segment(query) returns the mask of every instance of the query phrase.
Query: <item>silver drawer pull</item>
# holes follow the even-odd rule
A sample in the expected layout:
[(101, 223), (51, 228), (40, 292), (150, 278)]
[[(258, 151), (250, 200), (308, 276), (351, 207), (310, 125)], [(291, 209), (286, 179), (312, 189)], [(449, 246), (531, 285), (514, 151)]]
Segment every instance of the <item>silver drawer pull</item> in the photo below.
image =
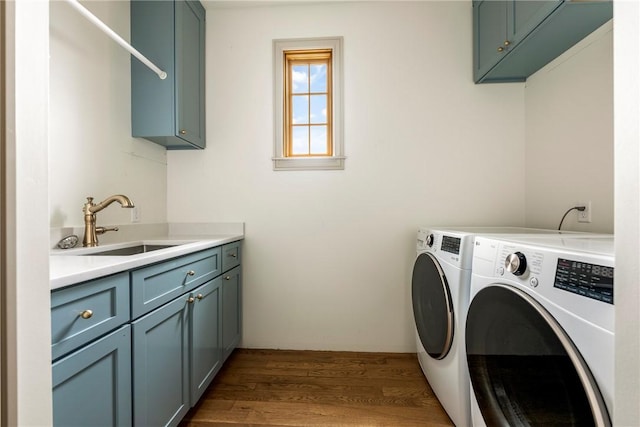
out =
[(232, 279), (231, 278), (231, 276), (227, 276), (223, 279), (228, 280)]
[(187, 300), (188, 303), (194, 303), (195, 300), (193, 296), (190, 296)]
[(189, 270), (187, 273), (187, 275), (192, 276), (196, 275), (195, 274), (195, 271), (193, 270)]
[(204, 296), (201, 294), (197, 294), (196, 297), (198, 300), (202, 300)]
[(91, 310), (85, 310), (80, 313), (80, 317), (81, 317), (84, 319), (90, 319), (93, 315), (93, 311)]
[(229, 253), (229, 256), (235, 258), (237, 257), (237, 254), (235, 253)]

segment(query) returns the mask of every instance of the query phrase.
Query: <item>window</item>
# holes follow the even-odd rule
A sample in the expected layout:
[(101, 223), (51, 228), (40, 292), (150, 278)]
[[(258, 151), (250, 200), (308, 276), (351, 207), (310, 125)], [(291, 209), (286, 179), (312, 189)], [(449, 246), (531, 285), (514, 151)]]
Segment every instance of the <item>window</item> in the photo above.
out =
[(285, 89), (284, 100), (284, 151), (286, 157), (311, 156), (331, 156), (333, 151), (331, 141), (331, 126), (332, 122), (331, 113), (331, 66), (332, 51), (328, 49), (318, 49), (314, 50), (293, 50), (284, 52), (284, 85)]
[(275, 101), (274, 124), (274, 170), (297, 170), (344, 169), (344, 160), (342, 138), (341, 55), (342, 38), (316, 39), (274, 40), (274, 97)]

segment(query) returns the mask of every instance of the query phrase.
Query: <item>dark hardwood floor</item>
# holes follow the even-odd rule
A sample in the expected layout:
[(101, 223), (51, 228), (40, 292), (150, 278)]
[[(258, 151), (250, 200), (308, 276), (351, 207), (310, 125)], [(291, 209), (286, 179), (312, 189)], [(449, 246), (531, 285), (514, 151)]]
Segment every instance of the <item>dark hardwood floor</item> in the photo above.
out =
[(251, 426), (448, 426), (453, 425), (434, 395), (421, 371), (415, 354), (340, 352), (259, 350), (238, 349), (230, 357), (200, 401), (186, 416), (180, 427)]

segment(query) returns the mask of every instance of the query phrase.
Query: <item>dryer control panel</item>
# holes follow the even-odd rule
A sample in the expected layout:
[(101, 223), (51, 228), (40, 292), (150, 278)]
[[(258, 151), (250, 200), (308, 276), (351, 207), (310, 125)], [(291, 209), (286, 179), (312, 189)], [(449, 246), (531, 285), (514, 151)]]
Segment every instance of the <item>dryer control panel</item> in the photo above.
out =
[(579, 262), (562, 258), (558, 258), (554, 284), (554, 287), (560, 289), (583, 296), (608, 303), (613, 305), (613, 290), (614, 268), (583, 262)]
[(418, 231), (417, 236), (417, 253), (428, 252), (437, 256), (439, 261), (448, 263), (457, 268), (465, 269), (470, 269), (473, 253), (473, 246), (475, 235), (468, 233), (460, 233), (444, 231), (434, 228), (421, 227)]
[(444, 235), (442, 238), (441, 250), (458, 255), (459, 255), (460, 251), (461, 239), (457, 237), (455, 237)]

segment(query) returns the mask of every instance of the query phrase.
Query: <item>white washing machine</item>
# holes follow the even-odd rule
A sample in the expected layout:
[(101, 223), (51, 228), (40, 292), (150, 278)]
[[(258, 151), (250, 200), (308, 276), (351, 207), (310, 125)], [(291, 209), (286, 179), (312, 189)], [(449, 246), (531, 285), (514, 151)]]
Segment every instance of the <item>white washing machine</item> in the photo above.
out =
[(466, 322), (466, 352), (471, 388), (472, 421), (474, 426), (527, 426), (531, 425), (610, 426), (614, 402), (614, 248), (613, 237), (576, 238), (568, 236), (559, 237), (477, 238), (474, 251), (471, 285), (471, 299)]
[(424, 227), (419, 229), (417, 239), (417, 256), (414, 264), (412, 280), (412, 300), (416, 332), (417, 355), (422, 369), (431, 387), (451, 419), (459, 427), (471, 426), (471, 409), (469, 393), (469, 381), (464, 344), (466, 314), (469, 302), (469, 295), (474, 238), (479, 235), (489, 236), (506, 235), (588, 235), (584, 233), (561, 232), (554, 230), (533, 229), (514, 227), (450, 227), (430, 228)]

